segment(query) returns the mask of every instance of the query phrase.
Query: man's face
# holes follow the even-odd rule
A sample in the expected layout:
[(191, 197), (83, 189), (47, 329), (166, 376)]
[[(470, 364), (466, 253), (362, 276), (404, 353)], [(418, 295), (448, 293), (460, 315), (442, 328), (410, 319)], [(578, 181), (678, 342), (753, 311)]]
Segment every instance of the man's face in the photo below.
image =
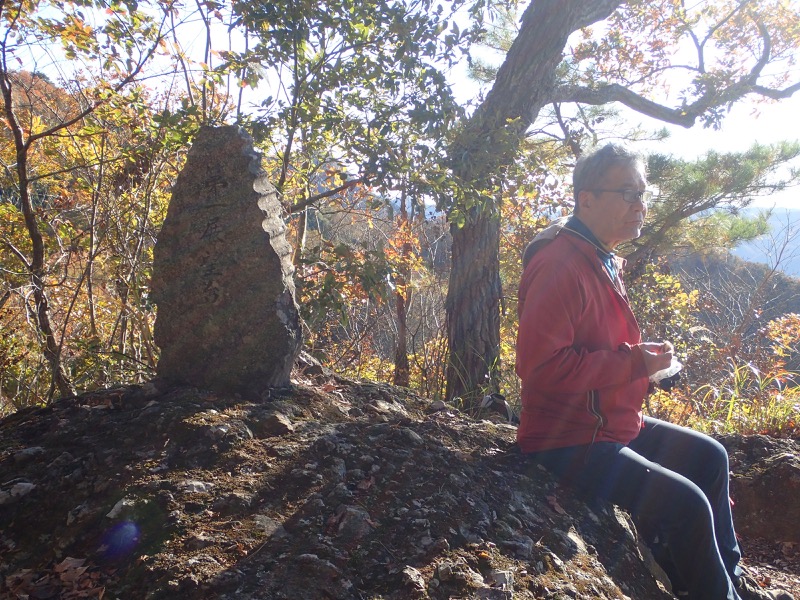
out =
[(622, 242), (638, 238), (647, 212), (647, 204), (641, 200), (630, 203), (624, 200), (622, 190), (646, 191), (646, 182), (644, 174), (636, 165), (616, 165), (607, 171), (600, 181), (593, 186), (593, 190), (580, 190), (578, 198), (580, 205), (578, 217), (607, 248), (612, 249)]

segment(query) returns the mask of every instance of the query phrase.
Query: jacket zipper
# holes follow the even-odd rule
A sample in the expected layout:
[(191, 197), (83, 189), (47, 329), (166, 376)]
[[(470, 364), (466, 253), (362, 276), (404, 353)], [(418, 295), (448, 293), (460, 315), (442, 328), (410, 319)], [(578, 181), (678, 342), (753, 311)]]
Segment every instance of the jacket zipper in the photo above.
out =
[(593, 445), (600, 430), (605, 423), (605, 419), (599, 409), (598, 397), (597, 390), (590, 390), (587, 394), (587, 406), (589, 413), (595, 417), (597, 421), (590, 444), (590, 446)]

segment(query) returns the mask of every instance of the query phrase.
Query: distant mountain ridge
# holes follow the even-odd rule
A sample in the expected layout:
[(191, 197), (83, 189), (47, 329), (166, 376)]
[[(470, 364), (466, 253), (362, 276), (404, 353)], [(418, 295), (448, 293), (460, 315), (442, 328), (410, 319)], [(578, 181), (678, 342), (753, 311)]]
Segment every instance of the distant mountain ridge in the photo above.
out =
[[(771, 236), (777, 241), (784, 239), (788, 230), (789, 236), (788, 243), (782, 254), (779, 270), (791, 277), (800, 278), (800, 209), (775, 208), (770, 217), (771, 233), (752, 242), (742, 244), (731, 252), (735, 256), (749, 262), (765, 264), (771, 266), (774, 262), (773, 252), (769, 245)], [(751, 208), (747, 210), (747, 215), (753, 215), (766, 209)]]
[[(685, 257), (677, 257), (669, 261), (670, 267), (688, 289), (702, 290), (703, 294), (713, 299), (717, 309), (699, 311), (697, 316), (702, 324), (717, 332), (733, 331), (739, 328), (743, 340), (749, 339), (771, 321), (789, 313), (800, 313), (800, 277), (791, 277), (780, 271), (772, 273), (769, 267), (762, 263), (746, 261), (730, 253), (702, 255), (697, 254)], [(800, 373), (800, 355), (794, 354), (787, 359), (787, 369)]]

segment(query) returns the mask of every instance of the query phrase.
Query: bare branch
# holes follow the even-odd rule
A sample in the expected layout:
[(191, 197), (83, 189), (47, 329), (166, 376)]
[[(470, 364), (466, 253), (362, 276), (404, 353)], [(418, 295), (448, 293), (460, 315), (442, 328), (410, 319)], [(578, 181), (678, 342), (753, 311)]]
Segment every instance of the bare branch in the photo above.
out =
[(30, 263), (22, 252), (17, 248), (8, 240), (4, 239), (3, 242), (11, 251), (25, 266), (28, 271), (32, 268)]
[[(107, 99), (101, 99), (96, 100), (73, 118), (58, 124), (47, 130), (31, 135), (25, 143), (26, 148), (30, 147), (32, 143), (39, 139), (48, 137), (60, 131), (68, 128), (72, 125), (80, 121), (106, 103)], [(162, 39), (160, 30), (153, 43), (141, 59), (137, 63), (134, 69), (123, 79), (112, 88), (113, 93), (118, 93), (134, 80), (157, 50)], [(163, 28), (166, 20), (166, 15), (161, 24), (160, 28)]]
[(110, 158), (98, 159), (92, 162), (87, 161), (82, 163), (29, 177), (28, 182), (30, 183), (34, 183), (40, 180), (45, 179), (98, 166), (114, 164), (115, 163), (119, 163), (125, 160), (122, 156), (115, 158)]
[(707, 106), (703, 104), (702, 109), (697, 108), (699, 101), (691, 105), (676, 109), (668, 107), (647, 99), (619, 84), (608, 84), (592, 88), (577, 86), (562, 86), (556, 89), (554, 94), (558, 102), (576, 102), (594, 105), (600, 105), (614, 102), (618, 102), (638, 112), (665, 122), (689, 128), (695, 123), (697, 118)]
[[(758, 79), (770, 61), (772, 53), (772, 41), (767, 27), (760, 21), (754, 21), (764, 43), (759, 59), (749, 72), (739, 80), (722, 89), (710, 88), (690, 104), (676, 108), (671, 108), (648, 99), (619, 84), (605, 84), (593, 88), (576, 86), (562, 86), (555, 90), (554, 101), (559, 102), (577, 102), (594, 105), (618, 102), (640, 113), (665, 122), (688, 128), (694, 125), (697, 119), (708, 109), (733, 102), (749, 94), (756, 94), (772, 99), (784, 99), (791, 96), (800, 89), (800, 82), (794, 84), (781, 90), (770, 88), (757, 84)], [(730, 19), (740, 10), (741, 6), (732, 12), (705, 37), (699, 44), (696, 37), (692, 36), (698, 51), (699, 72), (705, 72), (703, 52), (706, 42), (714, 31)]]
[(640, 113), (665, 122), (688, 128), (694, 125), (698, 117), (709, 108), (731, 102), (748, 94), (756, 94), (773, 99), (784, 99), (790, 97), (800, 89), (800, 81), (782, 90), (778, 90), (749, 83), (763, 61), (759, 61), (758, 65), (742, 80), (716, 93), (710, 92), (700, 97), (693, 103), (677, 108), (671, 108), (648, 99), (619, 84), (609, 84), (591, 88), (579, 86), (562, 86), (556, 89), (554, 95), (556, 102), (575, 102), (596, 105), (618, 102)]
[(757, 85), (752, 86), (752, 92), (775, 100), (790, 98), (794, 93), (800, 91), (800, 81), (784, 89), (780, 90)]
[(288, 213), (293, 214), (302, 210), (320, 200), (337, 194), (343, 191), (351, 188), (356, 185), (366, 183), (367, 179), (363, 177), (358, 179), (348, 181), (337, 187), (315, 195), (297, 203), (288, 208)]
[(715, 33), (727, 23), (749, 3), (746, 1), (739, 4), (739, 5), (732, 9), (730, 13), (709, 29), (703, 40), (700, 44), (699, 48), (702, 61), (702, 55), (704, 51), (705, 45), (712, 38)]
[(559, 103), (554, 103), (553, 106), (554, 112), (557, 122), (565, 137), (565, 141), (569, 146), (574, 156), (579, 157), (581, 154), (580, 142), (574, 137), (567, 124), (563, 119)]
[(756, 23), (764, 43), (760, 59), (751, 71), (747, 79), (751, 84), (755, 84), (759, 75), (768, 64), (771, 57), (772, 45), (771, 37), (767, 28), (762, 22), (758, 21)]

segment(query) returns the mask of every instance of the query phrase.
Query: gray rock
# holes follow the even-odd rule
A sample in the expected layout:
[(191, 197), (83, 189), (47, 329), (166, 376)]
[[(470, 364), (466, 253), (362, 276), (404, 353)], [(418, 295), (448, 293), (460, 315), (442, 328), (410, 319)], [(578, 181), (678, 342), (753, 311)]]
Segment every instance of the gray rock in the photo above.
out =
[(230, 445), (234, 445), (253, 438), (254, 436), (251, 430), (240, 420), (235, 419), (227, 422), (208, 426), (204, 428), (206, 436), (214, 441), (221, 441)]
[(200, 565), (217, 567), (221, 565), (218, 560), (212, 556), (203, 554), (201, 554), (187, 560), (186, 564), (190, 566), (196, 566)]
[(532, 538), (523, 534), (518, 534), (512, 539), (499, 542), (499, 546), (513, 552), (519, 558), (527, 560), (532, 557), (535, 544)]
[(479, 544), (484, 541), (482, 537), (474, 531), (465, 523), (461, 523), (458, 527), (458, 532), (464, 539), (468, 543)]
[(454, 579), (454, 577), (456, 570), (456, 565), (449, 561), (445, 561), (437, 565), (436, 570), (436, 575), (438, 580), (442, 582), (448, 582)]
[(344, 482), (339, 482), (329, 493), (326, 499), (332, 503), (343, 503), (353, 499), (353, 494)]
[(74, 463), (76, 459), (75, 459), (73, 455), (68, 452), (63, 452), (48, 464), (48, 468), (52, 469), (62, 467), (66, 465)]
[(213, 483), (193, 480), (185, 480), (178, 485), (181, 491), (188, 493), (208, 493), (213, 489), (214, 485)]
[(25, 448), (13, 454), (13, 458), (15, 462), (19, 464), (23, 464), (45, 453), (45, 448), (38, 446), (31, 447)]
[(239, 492), (234, 492), (214, 501), (212, 508), (215, 512), (227, 515), (231, 515), (239, 513), (251, 506), (252, 498), (250, 495)]
[(68, 526), (75, 522), (79, 521), (85, 518), (90, 515), (92, 511), (86, 502), (85, 502), (70, 510), (67, 516), (66, 523)]
[(476, 590), (475, 597), (481, 600), (512, 600), (514, 594), (510, 591), (496, 588), (491, 588), (484, 587)]
[(218, 540), (213, 536), (200, 532), (200, 533), (193, 535), (187, 539), (185, 543), (187, 548), (193, 550), (198, 550), (217, 544)]
[(106, 517), (113, 520), (125, 515), (130, 514), (136, 507), (137, 503), (135, 499), (124, 497), (118, 501), (106, 515)]
[(296, 360), (296, 365), (304, 375), (312, 377), (317, 377), (321, 376), (326, 377), (333, 377), (334, 374), (332, 370), (322, 365), (316, 358), (304, 351), (301, 351)]
[(342, 481), (345, 479), (347, 472), (347, 467), (345, 462), (342, 458), (335, 457), (331, 459), (331, 464), (328, 470), (330, 474), (333, 481)]
[(28, 482), (20, 482), (13, 485), (10, 490), (11, 497), (21, 497), (25, 496), (31, 492), (36, 488), (35, 484)]
[(262, 438), (280, 436), (294, 432), (294, 427), (290, 419), (282, 413), (276, 412), (277, 413), (261, 414), (257, 419), (250, 422), (250, 427), (256, 436)]
[(16, 480), (18, 481), (9, 482), (5, 490), (0, 490), (0, 506), (13, 503), (33, 491), (37, 486), (31, 482)]
[(255, 515), (254, 520), (257, 527), (268, 537), (282, 537), (286, 535), (286, 532), (282, 524), (276, 520), (264, 515)]
[(337, 510), (337, 515), (339, 522), (337, 532), (340, 539), (347, 542), (354, 542), (364, 538), (372, 531), (373, 527), (368, 512), (360, 507), (350, 506), (344, 506)]
[(485, 583), (482, 575), (465, 564), (458, 564), (453, 578), (462, 585), (478, 588), (484, 587)]
[(504, 570), (493, 570), (490, 574), (491, 581), (493, 582), (503, 590), (508, 591), (513, 591), (514, 581), (514, 574), (512, 571)]
[(332, 598), (338, 600), (344, 600), (352, 597), (352, 583), (344, 577), (342, 571), (329, 561), (321, 558), (314, 554), (301, 554), (295, 559), (291, 576), (282, 587), (282, 597), (300, 600), (316, 600), (320, 598)]
[(419, 570), (410, 566), (406, 566), (402, 571), (402, 583), (408, 598), (420, 599), (428, 597), (424, 578)]
[(352, 469), (346, 472), (346, 477), (348, 481), (353, 482), (360, 482), (365, 478), (365, 474), (363, 470), (359, 469)]
[(747, 537), (759, 537), (790, 543), (800, 543), (800, 450), (798, 441), (790, 439), (778, 439), (760, 435), (745, 436), (733, 434), (717, 437), (729, 453), (730, 467), (733, 474), (730, 483), (730, 495), (734, 502), (733, 515), (737, 532)]
[(301, 333), (292, 277), (291, 250), (287, 242), (277, 191), (267, 180), (250, 138), (235, 126), (215, 128), (202, 127), (188, 155), (187, 162), (176, 183), (166, 218), (154, 250), (152, 296), (159, 308), (153, 336), (162, 350), (156, 374), (162, 380), (225, 392), (236, 392), (257, 397), (268, 388), (288, 385), (291, 368), (300, 349)]

